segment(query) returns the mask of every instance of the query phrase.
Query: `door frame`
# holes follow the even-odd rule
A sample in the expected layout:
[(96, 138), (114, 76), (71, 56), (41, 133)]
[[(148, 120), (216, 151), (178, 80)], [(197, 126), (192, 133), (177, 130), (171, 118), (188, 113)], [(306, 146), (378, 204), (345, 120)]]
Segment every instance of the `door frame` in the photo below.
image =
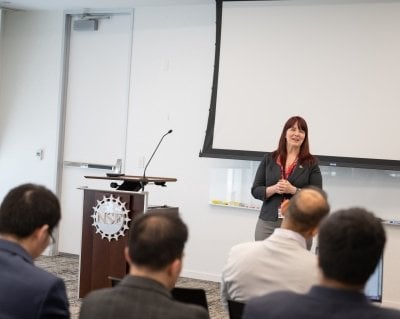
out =
[[(65, 129), (67, 102), (68, 77), (70, 48), (71, 30), (73, 17), (80, 16), (84, 14), (99, 15), (107, 14), (108, 15), (131, 15), (130, 35), (129, 44), (130, 49), (128, 55), (130, 63), (128, 64), (127, 77), (128, 90), (126, 93), (126, 104), (127, 108), (125, 134), (125, 144), (127, 140), (129, 113), (131, 77), (132, 65), (133, 37), (134, 11), (133, 9), (120, 10), (99, 10), (85, 9), (85, 11), (65, 11), (63, 15), (63, 19), (62, 52), (61, 57), (62, 61), (61, 66), (61, 72), (59, 102), (58, 135), (57, 168), (55, 186), (55, 192), (58, 198), (61, 199), (63, 170), (64, 166), (64, 153)], [(51, 244), (47, 249), (47, 253), (50, 257), (59, 254), (58, 246), (59, 234), (58, 226), (54, 231), (55, 243)], [(122, 160), (122, 170), (124, 170), (126, 159), (126, 144)]]

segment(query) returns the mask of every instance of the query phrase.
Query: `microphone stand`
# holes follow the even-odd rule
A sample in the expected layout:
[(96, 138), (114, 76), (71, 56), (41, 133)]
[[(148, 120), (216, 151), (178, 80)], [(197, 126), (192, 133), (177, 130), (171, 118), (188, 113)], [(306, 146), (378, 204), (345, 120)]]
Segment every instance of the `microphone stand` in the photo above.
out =
[(173, 131), (171, 128), (169, 131), (162, 136), (160, 140), (152, 154), (150, 158), (145, 167), (142, 178), (140, 182), (142, 189), (143, 192), (144, 190), (144, 188), (147, 183), (146, 172), (147, 168), (156, 152), (158, 149), (161, 143), (165, 136), (173, 132)]

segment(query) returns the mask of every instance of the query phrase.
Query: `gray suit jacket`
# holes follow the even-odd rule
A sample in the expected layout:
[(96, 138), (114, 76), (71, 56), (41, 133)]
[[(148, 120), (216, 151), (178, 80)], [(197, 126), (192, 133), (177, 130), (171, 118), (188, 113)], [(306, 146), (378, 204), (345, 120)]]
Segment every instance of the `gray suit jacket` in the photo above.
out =
[(184, 319), (205, 319), (209, 318), (207, 311), (203, 308), (199, 306), (179, 302), (173, 299), (170, 292), (161, 284), (151, 279), (128, 275), (114, 288), (107, 288), (94, 291), (85, 297), (81, 306), (80, 319), (112, 319), (116, 318), (123, 319)]
[(281, 318), (290, 319), (348, 319), (400, 319), (400, 311), (375, 306), (371, 304), (364, 294), (358, 292), (348, 291), (341, 289), (333, 289), (320, 286), (313, 286), (309, 293), (303, 295), (290, 292), (277, 292), (250, 300), (246, 305), (244, 311), (243, 319), (264, 319), (262, 318), (275, 319)]

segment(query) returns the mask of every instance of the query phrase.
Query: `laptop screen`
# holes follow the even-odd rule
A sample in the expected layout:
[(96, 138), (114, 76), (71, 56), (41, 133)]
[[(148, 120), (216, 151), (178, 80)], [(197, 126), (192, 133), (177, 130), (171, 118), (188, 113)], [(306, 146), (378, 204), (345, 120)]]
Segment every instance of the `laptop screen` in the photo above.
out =
[(372, 301), (377, 302), (381, 302), (382, 300), (382, 290), (383, 268), (383, 256), (382, 256), (374, 272), (369, 279), (365, 287), (364, 291), (367, 297)]

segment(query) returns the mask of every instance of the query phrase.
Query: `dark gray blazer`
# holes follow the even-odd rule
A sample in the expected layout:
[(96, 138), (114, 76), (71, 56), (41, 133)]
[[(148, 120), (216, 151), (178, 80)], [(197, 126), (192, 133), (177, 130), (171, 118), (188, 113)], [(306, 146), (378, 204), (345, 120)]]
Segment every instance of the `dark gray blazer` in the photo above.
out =
[(16, 243), (0, 239), (0, 318), (37, 319), (65, 319), (70, 318), (68, 301), (65, 286), (63, 280), (48, 272), (34, 265), (32, 257), (29, 254), (23, 247)]
[(243, 319), (259, 319), (263, 318), (274, 319), (280, 318), (291, 319), (367, 319), (373, 318), (386, 319), (400, 319), (400, 311), (375, 306), (367, 299), (363, 293), (339, 289), (335, 289), (318, 286), (313, 286), (307, 294), (303, 295), (285, 291), (273, 293), (252, 299), (247, 302), (244, 311)]
[(147, 278), (127, 275), (118, 285), (112, 288), (107, 288), (94, 291), (87, 295), (83, 300), (80, 313), (80, 319), (143, 319), (205, 319), (209, 318), (207, 311), (200, 306), (179, 302), (173, 299), (170, 292), (162, 285), (156, 281)]
[[(281, 177), (281, 171), (280, 167), (272, 157), (271, 153), (267, 153), (264, 157), (257, 170), (251, 192), (254, 197), (255, 198), (263, 201), (259, 218), (266, 221), (276, 221), (278, 218), (278, 210), (284, 197), (289, 199), (293, 196), (290, 194), (275, 194), (266, 199), (266, 188), (277, 183)], [(298, 164), (297, 165), (291, 175), (289, 176), (288, 181), (294, 186), (298, 188), (302, 188), (310, 185), (322, 188), (322, 176), (318, 164), (316, 164), (309, 166)]]

